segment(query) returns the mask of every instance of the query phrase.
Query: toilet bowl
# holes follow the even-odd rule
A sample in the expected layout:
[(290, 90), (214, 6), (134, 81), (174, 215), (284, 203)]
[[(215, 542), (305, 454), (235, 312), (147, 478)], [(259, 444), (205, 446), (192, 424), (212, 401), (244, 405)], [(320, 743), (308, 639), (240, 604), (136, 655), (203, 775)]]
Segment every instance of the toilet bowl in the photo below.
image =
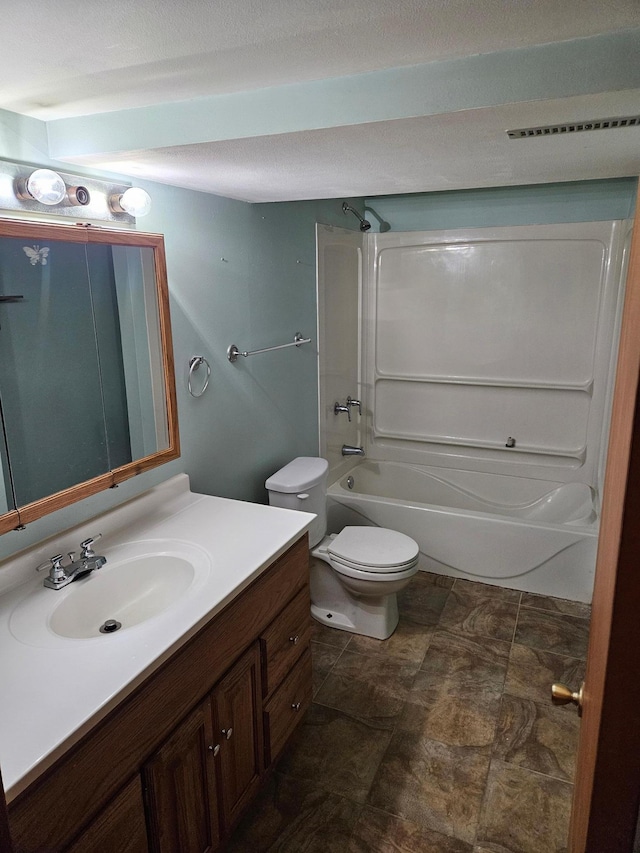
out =
[(316, 517), (309, 532), (312, 561), (310, 570), (312, 614), (316, 620), (329, 626), (383, 640), (393, 634), (398, 622), (397, 592), (404, 588), (417, 570), (419, 551), (417, 543), (406, 535), (389, 529), (364, 526), (347, 526), (340, 533), (327, 535), (325, 496), (328, 465), (327, 460), (317, 457), (298, 457), (270, 477), (265, 483), (271, 505), (315, 513)]

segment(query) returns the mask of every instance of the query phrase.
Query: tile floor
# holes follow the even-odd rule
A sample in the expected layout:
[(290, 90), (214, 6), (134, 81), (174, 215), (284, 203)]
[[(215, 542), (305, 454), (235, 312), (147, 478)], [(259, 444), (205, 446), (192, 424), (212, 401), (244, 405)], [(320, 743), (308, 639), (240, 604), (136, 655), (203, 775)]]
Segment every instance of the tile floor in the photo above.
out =
[(401, 621), (392, 638), (383, 642), (315, 625), (313, 644), (314, 704), (263, 792), (236, 831), (228, 849), (232, 853), (524, 853), (559, 853), (565, 851), (579, 722), (574, 707), (553, 707), (549, 687), (554, 680), (577, 686), (584, 677), (590, 610), (584, 605), (420, 572), (399, 598)]

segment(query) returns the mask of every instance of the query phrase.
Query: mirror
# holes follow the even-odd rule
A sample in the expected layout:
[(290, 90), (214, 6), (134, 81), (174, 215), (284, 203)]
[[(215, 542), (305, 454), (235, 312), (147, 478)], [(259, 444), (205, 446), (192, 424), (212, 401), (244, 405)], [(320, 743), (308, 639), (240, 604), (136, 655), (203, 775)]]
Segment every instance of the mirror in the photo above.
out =
[(84, 226), (51, 225), (0, 219), (0, 534), (179, 456), (179, 447), (164, 245), (162, 236)]

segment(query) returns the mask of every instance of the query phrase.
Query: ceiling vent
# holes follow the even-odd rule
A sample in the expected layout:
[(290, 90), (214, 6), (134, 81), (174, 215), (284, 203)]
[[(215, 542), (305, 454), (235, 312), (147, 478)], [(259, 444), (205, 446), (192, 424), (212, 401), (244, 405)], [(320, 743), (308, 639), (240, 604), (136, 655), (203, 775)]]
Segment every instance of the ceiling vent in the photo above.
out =
[(593, 120), (545, 126), (515, 129), (505, 131), (510, 139), (521, 139), (557, 135), (570, 134), (579, 132), (619, 128), (626, 128), (635, 126), (640, 127), (640, 115)]

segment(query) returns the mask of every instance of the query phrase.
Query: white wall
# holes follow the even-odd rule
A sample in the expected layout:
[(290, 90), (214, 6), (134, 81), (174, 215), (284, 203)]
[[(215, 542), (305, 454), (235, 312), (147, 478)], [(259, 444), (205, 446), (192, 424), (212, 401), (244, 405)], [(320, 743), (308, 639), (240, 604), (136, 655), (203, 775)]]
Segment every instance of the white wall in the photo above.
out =
[[(629, 223), (605, 222), (381, 234), (369, 238), (369, 260), (365, 291), (364, 382), (371, 418), (367, 432), (367, 456), (373, 458), (513, 474), (563, 482), (572, 480), (596, 485), (607, 394), (612, 379), (610, 363), (620, 302), (623, 249)], [(515, 447), (506, 447), (509, 438), (515, 439)]]

